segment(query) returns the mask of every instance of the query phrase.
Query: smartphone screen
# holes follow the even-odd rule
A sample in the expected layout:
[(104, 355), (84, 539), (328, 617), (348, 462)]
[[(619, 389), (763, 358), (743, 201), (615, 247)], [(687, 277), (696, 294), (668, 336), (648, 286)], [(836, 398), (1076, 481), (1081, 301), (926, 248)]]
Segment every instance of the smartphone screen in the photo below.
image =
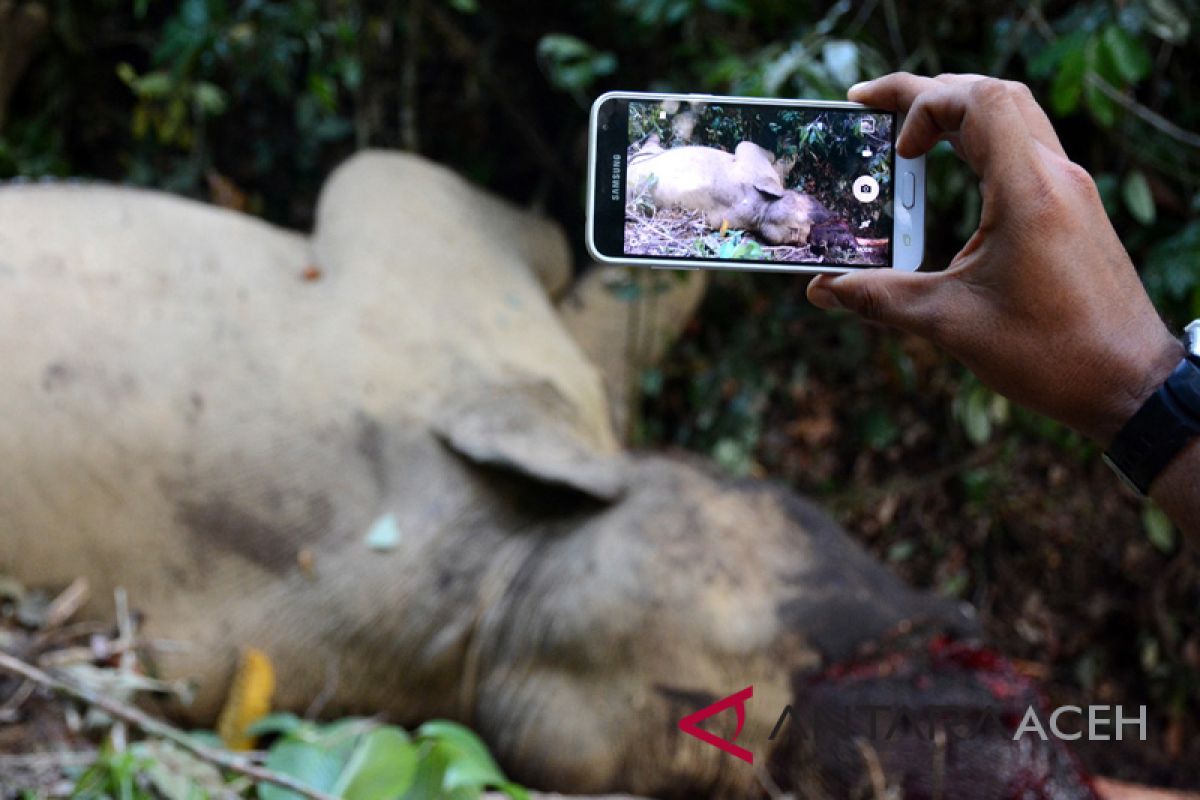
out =
[(890, 112), (831, 104), (802, 105), (779, 102), (727, 102), (722, 98), (615, 98), (607, 99), (597, 107), (593, 144), (595, 160), (592, 245), (600, 255), (624, 260), (733, 262), (743, 266), (889, 267), (892, 263), (895, 116)]

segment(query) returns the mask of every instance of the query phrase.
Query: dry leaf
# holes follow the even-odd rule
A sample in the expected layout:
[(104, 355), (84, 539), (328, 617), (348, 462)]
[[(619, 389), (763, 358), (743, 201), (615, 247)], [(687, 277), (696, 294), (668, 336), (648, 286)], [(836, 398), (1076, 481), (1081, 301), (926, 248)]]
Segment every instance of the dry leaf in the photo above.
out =
[(220, 737), (231, 750), (246, 751), (253, 749), (254, 739), (246, 734), (246, 730), (255, 722), (270, 713), (272, 696), (275, 688), (275, 676), (273, 664), (263, 651), (248, 646), (243, 650), (231, 689), (219, 718), (217, 731)]

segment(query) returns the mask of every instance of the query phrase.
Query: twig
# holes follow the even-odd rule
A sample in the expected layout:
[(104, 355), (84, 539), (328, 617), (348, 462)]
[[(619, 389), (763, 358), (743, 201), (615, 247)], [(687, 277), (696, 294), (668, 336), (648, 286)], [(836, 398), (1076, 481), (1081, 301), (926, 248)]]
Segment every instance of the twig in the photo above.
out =
[(200, 759), (223, 769), (234, 771), (258, 781), (282, 787), (311, 800), (337, 800), (333, 796), (313, 789), (294, 779), (259, 766), (244, 758), (212, 748), (200, 743), (173, 727), (147, 714), (136, 707), (97, 693), (88, 688), (55, 677), (0, 650), (0, 670), (24, 678), (59, 694), (65, 695), (99, 709), (115, 719), (119, 719), (149, 734), (169, 741)]
[(0, 753), (0, 774), (5, 774), (11, 770), (22, 769), (27, 770), (49, 768), (56, 768), (66, 766), (86, 766), (94, 762), (98, 754), (97, 750), (86, 750), (82, 751), (56, 752), (10, 755)]
[(1145, 106), (1122, 93), (1102, 78), (1094, 73), (1089, 72), (1087, 76), (1088, 83), (1097, 89), (1108, 98), (1170, 138), (1188, 147), (1200, 149), (1200, 135), (1182, 128)]
[(87, 579), (81, 576), (77, 578), (52, 601), (45, 612), (43, 628), (47, 629), (56, 628), (67, 622), (79, 609), (88, 598), (89, 586)]

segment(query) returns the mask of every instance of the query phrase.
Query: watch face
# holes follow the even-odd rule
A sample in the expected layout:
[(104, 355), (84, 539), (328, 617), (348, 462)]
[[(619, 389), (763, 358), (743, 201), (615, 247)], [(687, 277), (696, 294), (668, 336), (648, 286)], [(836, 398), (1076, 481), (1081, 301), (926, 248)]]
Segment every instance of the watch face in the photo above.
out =
[(1185, 329), (1185, 345), (1187, 348), (1189, 358), (1195, 362), (1200, 363), (1200, 318), (1190, 323)]

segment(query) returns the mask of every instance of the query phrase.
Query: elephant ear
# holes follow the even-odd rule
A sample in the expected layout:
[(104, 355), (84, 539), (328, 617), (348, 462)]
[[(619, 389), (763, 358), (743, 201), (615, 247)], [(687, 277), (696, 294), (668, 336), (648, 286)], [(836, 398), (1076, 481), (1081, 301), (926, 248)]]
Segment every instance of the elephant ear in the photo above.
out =
[(771, 198), (778, 199), (784, 197), (784, 190), (777, 178), (764, 177), (755, 178), (753, 182), (754, 187), (763, 195)]
[(578, 422), (578, 413), (562, 394), (548, 382), (539, 382), (510, 386), (490, 386), (463, 393), (441, 404), (433, 423), (434, 432), (445, 445), (461, 457), (478, 466), (493, 469), (551, 488), (566, 489), (605, 503), (617, 500), (625, 490), (625, 463), (620, 455), (594, 442)]

